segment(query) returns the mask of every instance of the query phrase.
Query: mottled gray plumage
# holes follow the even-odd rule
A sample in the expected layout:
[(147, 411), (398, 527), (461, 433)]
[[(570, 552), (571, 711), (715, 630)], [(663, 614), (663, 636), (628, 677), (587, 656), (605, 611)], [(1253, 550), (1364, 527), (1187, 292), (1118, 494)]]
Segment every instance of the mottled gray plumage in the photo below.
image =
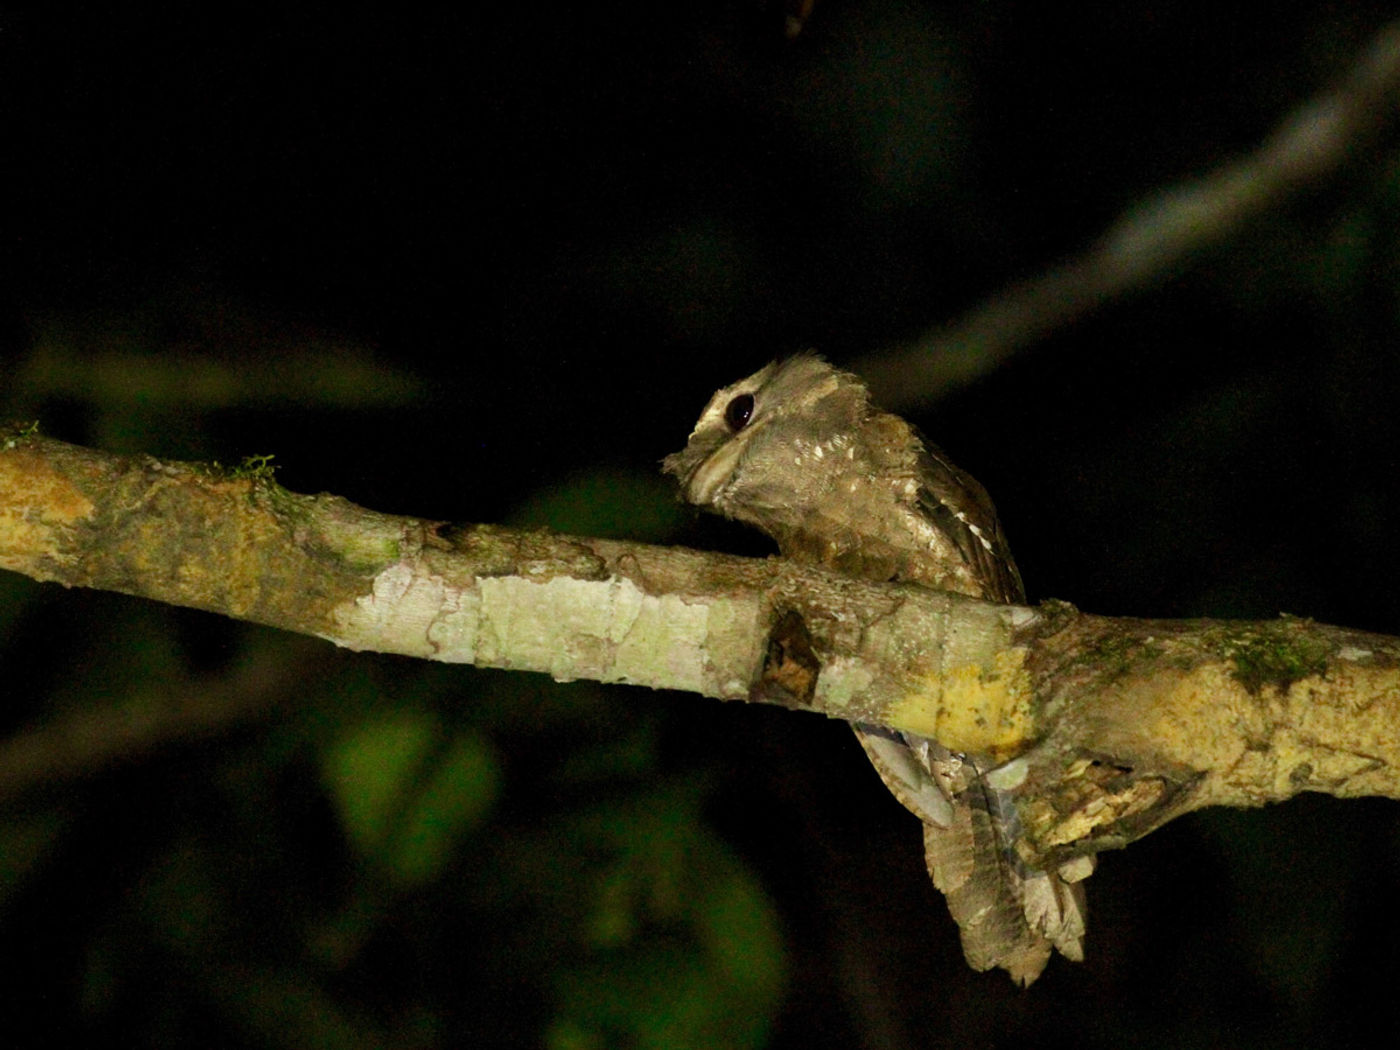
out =
[[(814, 355), (801, 355), (777, 362), (716, 393), (700, 417), (685, 449), (665, 459), (664, 470), (677, 476), (689, 501), (758, 527), (776, 540), (783, 555), (870, 579), (908, 581), (995, 601), (1023, 601), (1022, 584), (991, 501), (983, 488), (905, 421), (872, 406), (864, 384)], [(854, 727), (873, 763), (896, 797), (923, 821), (928, 868), (960, 928), (965, 955), (974, 969), (1005, 968), (1018, 983), (1028, 984), (1042, 971), (1054, 947), (1073, 959), (1081, 959), (1085, 901), (1079, 881), (1092, 866), (1082, 862), (1059, 873), (1029, 869), (1012, 849), (1018, 830), (1009, 800), (984, 779), (991, 765), (981, 756), (952, 753), (932, 740), (873, 727)]]

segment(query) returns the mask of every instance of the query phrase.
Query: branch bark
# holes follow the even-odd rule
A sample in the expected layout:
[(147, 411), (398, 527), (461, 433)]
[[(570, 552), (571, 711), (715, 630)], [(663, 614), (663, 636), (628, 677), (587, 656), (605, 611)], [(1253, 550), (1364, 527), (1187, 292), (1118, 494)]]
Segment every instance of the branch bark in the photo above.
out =
[(0, 434), (0, 566), (44, 581), (113, 590), (313, 635), (354, 649), (688, 691), (719, 699), (768, 702), (935, 737), (954, 750), (988, 753), (1004, 764), (991, 775), (1016, 798), (1027, 859), (1046, 864), (1130, 842), (1182, 812), (1208, 805), (1256, 806), (1307, 791), (1400, 798), (1400, 639), (1286, 618), (1264, 622), (1128, 620), (1086, 615), (1059, 601), (1033, 608), (993, 605), (912, 585), (869, 583), (786, 562), (479, 525), (465, 526), (379, 514), (330, 495), (299, 496), (254, 473), (107, 454), (20, 432)]

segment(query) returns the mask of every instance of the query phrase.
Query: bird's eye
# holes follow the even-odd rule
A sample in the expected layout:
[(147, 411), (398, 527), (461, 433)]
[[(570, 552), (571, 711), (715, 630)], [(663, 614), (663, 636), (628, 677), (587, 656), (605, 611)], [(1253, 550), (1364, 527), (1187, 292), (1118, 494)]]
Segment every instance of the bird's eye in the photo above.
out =
[(735, 396), (726, 406), (724, 415), (725, 421), (731, 430), (736, 432), (742, 429), (751, 419), (754, 407), (754, 397), (748, 393)]

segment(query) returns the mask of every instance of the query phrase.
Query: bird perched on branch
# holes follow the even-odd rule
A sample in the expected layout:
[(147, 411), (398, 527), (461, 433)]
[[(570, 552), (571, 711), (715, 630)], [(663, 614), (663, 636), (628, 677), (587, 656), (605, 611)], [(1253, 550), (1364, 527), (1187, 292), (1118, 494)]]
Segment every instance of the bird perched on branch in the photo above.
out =
[[(663, 469), (677, 477), (688, 501), (759, 528), (775, 540), (784, 556), (867, 579), (907, 581), (996, 602), (1024, 602), (1021, 580), (987, 492), (905, 421), (873, 406), (863, 382), (806, 353), (776, 362), (715, 394), (703, 411), (684, 450), (664, 459)], [(1029, 867), (1013, 848), (1019, 827), (1010, 797), (986, 780), (995, 763), (988, 756), (952, 752), (934, 740), (872, 726), (854, 725), (861, 743), (891, 792), (923, 822), (927, 866), (960, 929), (965, 957), (974, 969), (1004, 968), (1017, 983), (1027, 985), (1042, 972), (1054, 948), (1073, 960), (1081, 958), (1086, 914), (1081, 880), (1093, 867), (1087, 859), (1050, 871)]]

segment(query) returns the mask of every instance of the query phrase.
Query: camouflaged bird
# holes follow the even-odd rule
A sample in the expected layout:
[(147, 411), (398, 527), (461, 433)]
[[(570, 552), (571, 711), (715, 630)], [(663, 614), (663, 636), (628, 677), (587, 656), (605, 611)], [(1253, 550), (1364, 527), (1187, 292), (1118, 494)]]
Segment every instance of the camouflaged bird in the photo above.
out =
[[(778, 361), (713, 395), (683, 450), (664, 459), (663, 469), (678, 478), (688, 501), (756, 526), (777, 541), (782, 555), (867, 579), (908, 581), (991, 601), (1022, 602), (1024, 588), (986, 491), (903, 419), (875, 408), (862, 381), (809, 354)], [(1051, 872), (1028, 867), (1013, 849), (1019, 827), (1009, 798), (985, 779), (993, 764), (986, 756), (951, 752), (931, 739), (858, 724), (855, 732), (888, 788), (923, 822), (927, 867), (959, 927), (965, 956), (974, 969), (1004, 968), (1017, 983), (1027, 985), (1042, 972), (1053, 949), (1080, 960), (1086, 917), (1081, 879), (1093, 869), (1087, 858)]]

